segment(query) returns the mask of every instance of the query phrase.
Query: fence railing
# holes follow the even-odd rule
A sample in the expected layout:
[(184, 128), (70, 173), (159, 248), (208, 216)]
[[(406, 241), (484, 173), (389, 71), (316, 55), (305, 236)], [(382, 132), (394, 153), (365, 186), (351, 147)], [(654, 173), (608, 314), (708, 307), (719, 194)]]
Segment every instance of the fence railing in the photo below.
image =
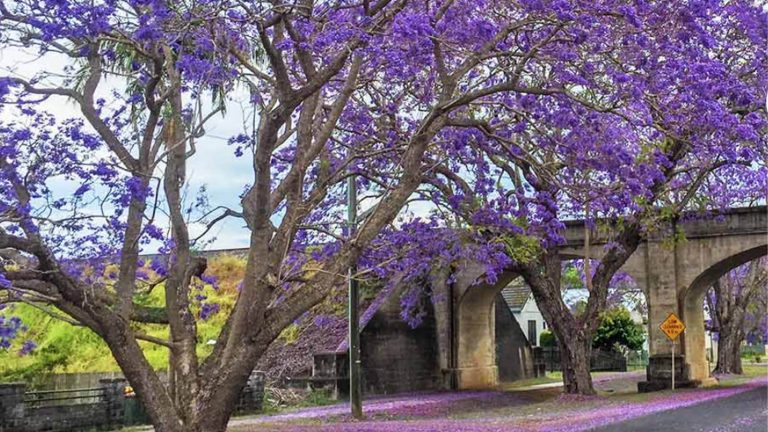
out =
[(29, 391), (25, 392), (24, 401), (28, 406), (33, 407), (51, 406), (80, 404), (91, 403), (96, 403), (102, 401), (105, 395), (105, 389), (100, 387), (98, 388), (83, 388), (77, 389), (53, 390)]
[(649, 356), (648, 351), (642, 350), (637, 351), (632, 351), (628, 352), (626, 356), (627, 360), (627, 368), (630, 370), (636, 370), (645, 369), (648, 365), (649, 360)]
[[(144, 423), (148, 420), (137, 399), (126, 395), (127, 380), (123, 379), (104, 379), (99, 381), (99, 387), (27, 391), (27, 383), (16, 383), (0, 384), (0, 432), (65, 432), (98, 429), (103, 430)], [(260, 412), (263, 404), (265, 373), (256, 371), (251, 376), (241, 395), (236, 410), (241, 413)]]
[[(609, 351), (594, 349), (591, 354), (591, 371), (627, 371), (628, 362), (626, 357), (621, 353), (617, 351)], [(560, 350), (556, 347), (542, 347), (541, 354), (541, 363), (544, 364), (547, 371), (558, 371), (562, 370)]]
[(0, 432), (34, 432), (43, 431), (58, 432), (113, 428), (122, 425), (125, 399), (123, 392), (125, 380), (102, 380), (98, 388), (81, 388), (65, 390), (52, 390), (28, 391), (25, 383), (0, 384)]

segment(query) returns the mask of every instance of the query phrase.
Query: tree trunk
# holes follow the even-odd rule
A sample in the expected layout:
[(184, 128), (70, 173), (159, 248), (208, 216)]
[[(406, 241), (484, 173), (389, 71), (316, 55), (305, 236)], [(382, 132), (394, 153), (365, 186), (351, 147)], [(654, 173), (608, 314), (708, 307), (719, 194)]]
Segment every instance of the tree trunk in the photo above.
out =
[(135, 391), (137, 396), (147, 411), (155, 430), (159, 432), (185, 432), (191, 430), (184, 427), (181, 419), (165, 386), (151, 367), (142, 353), (139, 345), (123, 321), (116, 321), (112, 323), (106, 323), (103, 337), (126, 378)]
[(743, 374), (740, 347), (745, 337), (744, 326), (747, 305), (752, 295), (755, 291), (753, 286), (748, 286), (743, 289), (737, 289), (726, 280), (723, 284), (718, 280), (713, 285), (716, 298), (715, 315), (719, 331), (717, 365), (713, 373), (718, 374)]
[(562, 342), (558, 339), (563, 377), (564, 391), (568, 394), (573, 394), (592, 395), (596, 394), (593, 385), (590, 372), (591, 360), (591, 338), (586, 338), (582, 336), (572, 335), (566, 342)]
[(204, 378), (198, 397), (199, 411), (197, 428), (205, 432), (224, 432), (237, 404), (243, 389), (256, 364), (269, 347), (274, 337), (260, 332), (249, 338), (250, 343), (239, 347), (231, 361), (223, 364), (216, 370), (215, 375)]
[(542, 258), (544, 266), (540, 267), (532, 266), (522, 266), (520, 271), (526, 282), (530, 286), (536, 302), (546, 321), (558, 340), (565, 393), (571, 394), (594, 395), (595, 391), (593, 387), (590, 372), (590, 365), (592, 334), (590, 330), (590, 323), (575, 318), (563, 300), (560, 287), (561, 263), (559, 256), (555, 253)]
[(734, 331), (730, 326), (721, 326), (719, 336), (718, 342), (717, 365), (714, 371), (715, 374), (743, 374), (740, 352), (740, 347), (742, 338), (739, 337), (738, 331)]

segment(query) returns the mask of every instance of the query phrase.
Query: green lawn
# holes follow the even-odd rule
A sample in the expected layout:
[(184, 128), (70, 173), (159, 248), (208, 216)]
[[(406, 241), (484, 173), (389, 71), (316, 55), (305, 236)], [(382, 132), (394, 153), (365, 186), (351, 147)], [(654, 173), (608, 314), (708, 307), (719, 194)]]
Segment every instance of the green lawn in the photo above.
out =
[(526, 387), (544, 384), (554, 383), (558, 383), (562, 382), (562, 372), (548, 372), (545, 377), (541, 377), (525, 379), (502, 384), (500, 387), (501, 390), (510, 390), (517, 389), (522, 387)]
[(719, 386), (726, 387), (739, 385), (758, 377), (768, 375), (768, 365), (747, 364), (743, 364), (743, 375), (732, 375), (718, 376)]

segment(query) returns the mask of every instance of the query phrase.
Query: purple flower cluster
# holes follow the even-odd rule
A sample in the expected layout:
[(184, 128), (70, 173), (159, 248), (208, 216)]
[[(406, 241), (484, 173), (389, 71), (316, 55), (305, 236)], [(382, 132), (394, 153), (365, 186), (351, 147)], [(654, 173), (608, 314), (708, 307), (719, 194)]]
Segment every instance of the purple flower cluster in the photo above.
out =
[(19, 351), (19, 355), (27, 355), (34, 351), (37, 347), (36, 343), (28, 340), (23, 343)]
[(205, 320), (209, 319), (213, 314), (217, 313), (220, 309), (220, 305), (215, 303), (203, 303), (200, 307), (200, 311), (199, 313), (200, 319)]
[(12, 340), (20, 333), (25, 331), (26, 329), (19, 318), (14, 316), (8, 317), (0, 315), (0, 348), (5, 349), (10, 348)]

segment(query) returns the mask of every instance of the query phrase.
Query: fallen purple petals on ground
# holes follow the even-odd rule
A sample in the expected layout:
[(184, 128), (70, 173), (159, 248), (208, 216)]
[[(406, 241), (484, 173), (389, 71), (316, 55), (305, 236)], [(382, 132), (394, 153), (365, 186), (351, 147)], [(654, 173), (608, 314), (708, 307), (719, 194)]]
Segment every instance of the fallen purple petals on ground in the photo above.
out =
[[(490, 412), (497, 408), (507, 408), (532, 402), (526, 392), (490, 392), (430, 393), (366, 400), (365, 410), (368, 420), (356, 421), (348, 417), (349, 408), (346, 404), (300, 410), (295, 412), (233, 421), (230, 426), (241, 427), (252, 425), (259, 430), (268, 425), (269, 430), (285, 432), (321, 431), (334, 432), (419, 432), (444, 431), (485, 432), (505, 431), (548, 432), (582, 431), (625, 420), (658, 412), (686, 407), (714, 399), (727, 397), (768, 384), (768, 377), (760, 377), (742, 385), (730, 387), (682, 390), (651, 395), (649, 400), (626, 402), (618, 402), (606, 397), (577, 398), (562, 396), (554, 396), (549, 399), (565, 405), (561, 411), (540, 413), (535, 416), (518, 416), (499, 413), (492, 417), (464, 418), (444, 418), (462, 412), (462, 408), (470, 406)], [(605, 382), (622, 375), (610, 375), (600, 378), (599, 382)]]

